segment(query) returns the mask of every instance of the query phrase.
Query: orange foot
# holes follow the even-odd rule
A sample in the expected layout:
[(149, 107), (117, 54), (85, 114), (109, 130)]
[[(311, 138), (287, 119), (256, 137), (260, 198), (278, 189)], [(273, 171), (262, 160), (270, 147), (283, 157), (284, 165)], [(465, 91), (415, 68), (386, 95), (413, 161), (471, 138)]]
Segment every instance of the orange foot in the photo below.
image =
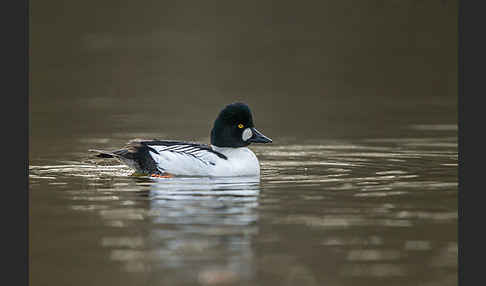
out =
[(163, 178), (170, 178), (175, 177), (171, 174), (167, 173), (163, 174), (153, 174), (149, 175), (152, 177)]

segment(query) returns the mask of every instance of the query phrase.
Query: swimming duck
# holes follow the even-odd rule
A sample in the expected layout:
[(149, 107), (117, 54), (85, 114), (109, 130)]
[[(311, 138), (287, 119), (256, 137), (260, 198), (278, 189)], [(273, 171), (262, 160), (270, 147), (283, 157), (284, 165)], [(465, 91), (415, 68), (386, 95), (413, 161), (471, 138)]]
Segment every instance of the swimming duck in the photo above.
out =
[(228, 177), (239, 176), (260, 176), (259, 162), (256, 156), (247, 146), (253, 143), (269, 143), (273, 141), (261, 133), (254, 126), (251, 110), (246, 104), (237, 102), (228, 105), (221, 110), (215, 121), (210, 135), (211, 141), (210, 145), (192, 142), (168, 140), (142, 140), (138, 139), (132, 140), (122, 149), (113, 151), (89, 150), (97, 153), (98, 158), (116, 158), (130, 167), (137, 173), (157, 177), (188, 176)]

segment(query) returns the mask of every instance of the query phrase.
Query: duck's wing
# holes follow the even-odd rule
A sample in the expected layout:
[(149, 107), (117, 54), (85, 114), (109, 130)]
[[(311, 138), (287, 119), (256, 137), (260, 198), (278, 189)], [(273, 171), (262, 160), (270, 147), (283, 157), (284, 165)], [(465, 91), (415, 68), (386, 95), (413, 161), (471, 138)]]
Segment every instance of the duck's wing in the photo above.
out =
[(223, 160), (228, 159), (224, 155), (214, 150), (208, 145), (189, 142), (163, 140), (141, 141), (140, 143), (148, 148), (148, 152), (150, 156), (154, 161), (161, 172), (176, 175), (199, 176), (205, 176), (209, 175), (216, 165)]
[(166, 140), (143, 140), (137, 139), (131, 141), (122, 149), (110, 152), (106, 152), (101, 150), (91, 150), (99, 153), (98, 157), (104, 158), (111, 157), (115, 157), (120, 159), (129, 166), (142, 173), (153, 174), (163, 174), (167, 173), (175, 175), (199, 175), (206, 176), (211, 168), (217, 165), (218, 160), (227, 160), (226, 156), (214, 150), (208, 145), (190, 142)]

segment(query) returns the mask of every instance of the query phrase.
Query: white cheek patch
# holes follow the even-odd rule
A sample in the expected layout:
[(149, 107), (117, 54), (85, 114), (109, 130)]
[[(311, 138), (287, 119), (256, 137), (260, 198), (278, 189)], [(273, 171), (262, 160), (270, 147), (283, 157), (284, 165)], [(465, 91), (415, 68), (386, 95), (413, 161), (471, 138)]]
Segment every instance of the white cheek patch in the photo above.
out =
[(247, 141), (249, 139), (253, 136), (253, 134), (250, 128), (246, 128), (243, 132), (242, 135), (242, 139), (243, 141)]

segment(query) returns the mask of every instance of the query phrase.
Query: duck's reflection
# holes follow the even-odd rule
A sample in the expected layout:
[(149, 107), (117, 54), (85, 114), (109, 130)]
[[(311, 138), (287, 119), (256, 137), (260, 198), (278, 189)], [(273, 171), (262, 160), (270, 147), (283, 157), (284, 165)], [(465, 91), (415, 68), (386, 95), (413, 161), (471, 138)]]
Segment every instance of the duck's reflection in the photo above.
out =
[[(186, 178), (154, 179), (150, 182), (143, 182), (148, 188), (139, 198), (147, 202), (147, 208), (142, 213), (138, 205), (138, 212), (143, 214), (144, 219), (137, 228), (130, 222), (129, 230), (139, 229), (138, 233), (130, 236), (103, 238), (104, 246), (111, 248), (111, 259), (122, 262), (126, 271), (139, 272), (162, 273), (166, 282), (185, 280), (190, 281), (198, 280), (202, 284), (237, 281), (253, 278), (255, 272), (251, 239), (258, 231), (256, 223), (258, 219), (257, 207), (260, 190), (260, 181), (258, 177), (246, 177), (242, 178)], [(133, 208), (125, 209), (129, 213)]]

